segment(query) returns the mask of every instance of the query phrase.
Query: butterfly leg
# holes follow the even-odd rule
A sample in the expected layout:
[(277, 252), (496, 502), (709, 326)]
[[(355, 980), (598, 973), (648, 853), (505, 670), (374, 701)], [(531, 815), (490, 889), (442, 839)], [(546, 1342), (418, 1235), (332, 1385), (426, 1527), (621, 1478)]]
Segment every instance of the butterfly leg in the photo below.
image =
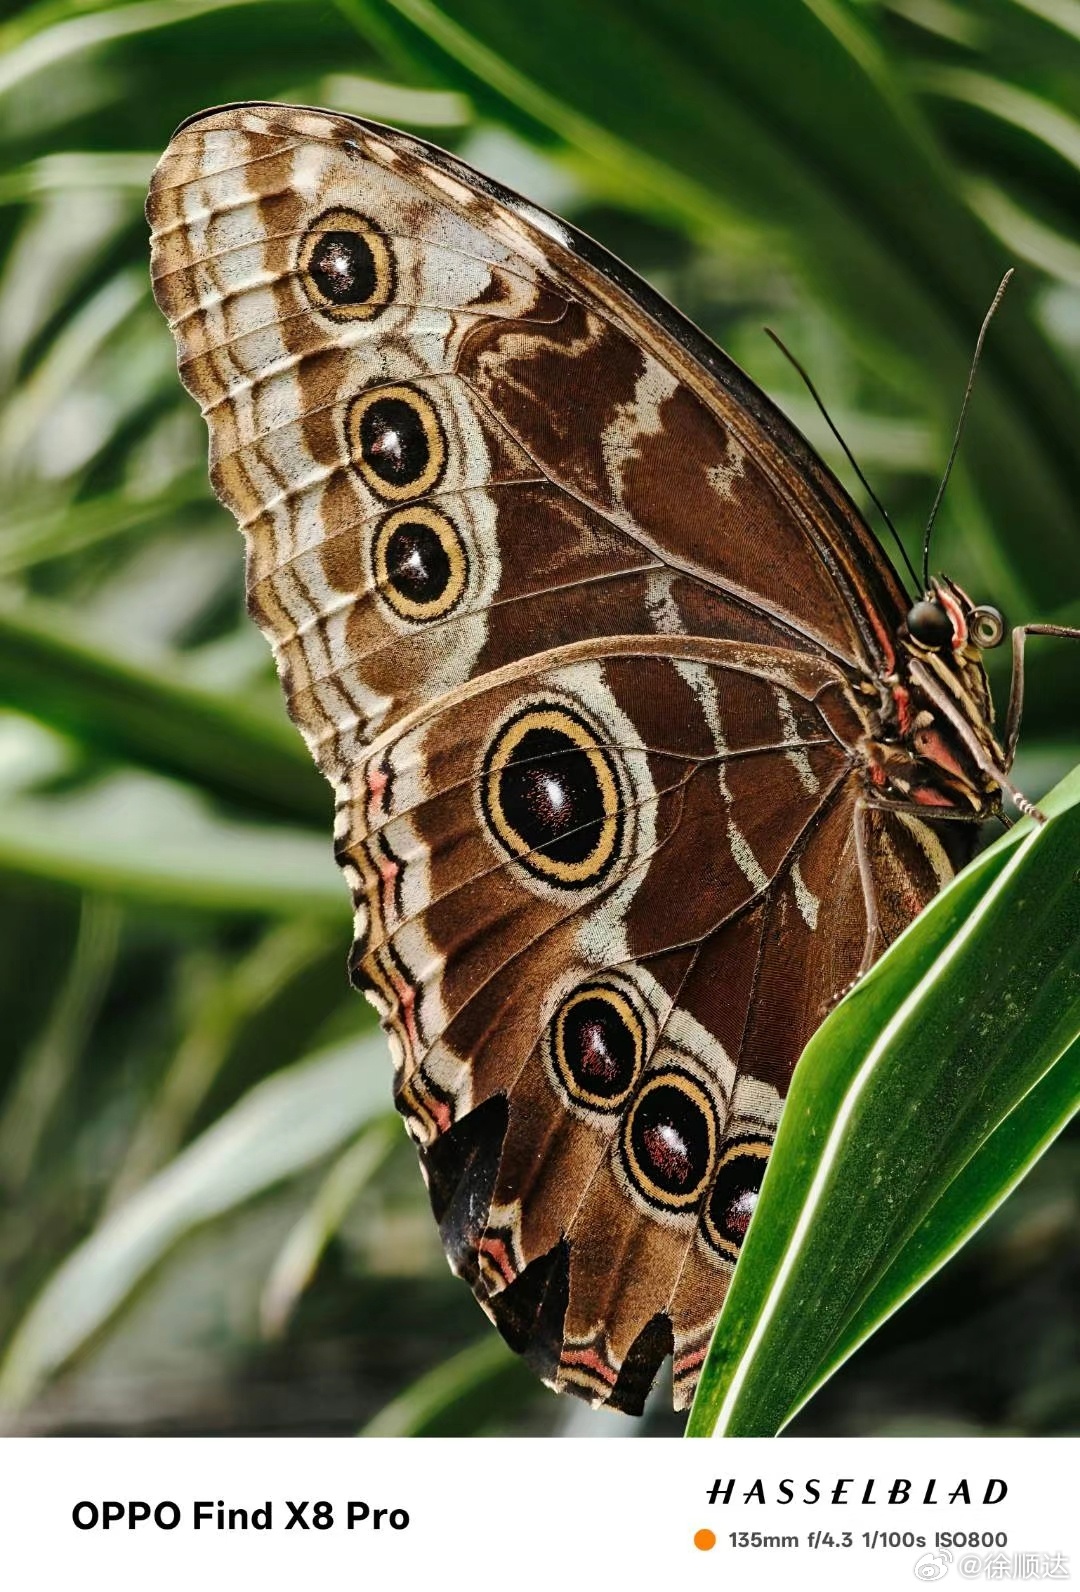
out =
[(1030, 624), (1016, 627), (1012, 633), (1013, 668), (1004, 739), (1005, 767), (1011, 769), (1018, 739), (1023, 708), (1025, 673), (1025, 645), (1028, 634), (1047, 635), (1080, 640), (1080, 629), (1050, 624)]
[(860, 965), (855, 975), (834, 998), (833, 1004), (849, 992), (875, 961), (884, 944), (879, 914), (873, 864), (869, 851), (865, 829), (869, 804), (860, 800), (856, 805), (854, 829), (857, 860), (866, 916), (866, 933)]

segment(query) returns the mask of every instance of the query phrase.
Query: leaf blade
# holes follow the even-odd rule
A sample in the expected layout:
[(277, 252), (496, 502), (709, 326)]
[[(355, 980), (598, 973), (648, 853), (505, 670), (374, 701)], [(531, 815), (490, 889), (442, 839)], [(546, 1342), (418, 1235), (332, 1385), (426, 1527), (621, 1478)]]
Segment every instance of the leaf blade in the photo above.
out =
[(0, 1367), (0, 1407), (19, 1408), (118, 1311), (148, 1272), (189, 1232), (323, 1159), (354, 1136), (368, 1120), (385, 1112), (387, 1085), (384, 1045), (376, 1035), (312, 1056), (262, 1081), (127, 1202), (108, 1217), (61, 1264), (19, 1325)]
[[(894, 1268), (944, 1190), (1075, 1041), (1080, 1025), (1079, 893), (1070, 860), (1080, 842), (1080, 775), (1078, 770), (1047, 800), (1048, 824), (1017, 829), (987, 853), (925, 912), (813, 1037), (796, 1073), (761, 1200), (720, 1319), (687, 1430), (689, 1435), (771, 1435), (785, 1423), (867, 1305), (881, 1315), (881, 1282), (892, 1267), (892, 1290), (914, 1291), (932, 1270), (926, 1251), (912, 1250), (906, 1270)], [(1007, 1002), (987, 1007), (986, 990), (1004, 987)], [(1015, 908), (1026, 901), (1036, 903), (1019, 922)]]
[(22, 603), (17, 613), (8, 603), (0, 608), (0, 700), (106, 752), (194, 782), (222, 798), (280, 816), (328, 824), (330, 798), (298, 736), (285, 722), (228, 697), (186, 684), (174, 674), (127, 660), (76, 632), (70, 617), (40, 602)]

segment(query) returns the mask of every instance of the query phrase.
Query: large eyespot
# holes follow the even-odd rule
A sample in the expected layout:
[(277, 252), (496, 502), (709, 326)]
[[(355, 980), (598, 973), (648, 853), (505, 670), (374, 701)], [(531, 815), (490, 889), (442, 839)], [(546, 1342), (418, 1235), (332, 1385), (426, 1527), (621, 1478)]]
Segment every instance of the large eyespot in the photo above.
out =
[(1004, 616), (995, 608), (989, 605), (980, 605), (973, 610), (970, 626), (971, 637), (980, 648), (987, 649), (998, 646), (1004, 639), (1006, 628)]
[(747, 1138), (729, 1143), (722, 1156), (716, 1178), (704, 1213), (703, 1232), (708, 1244), (723, 1259), (735, 1262), (755, 1208), (772, 1146), (770, 1142), (755, 1138)]
[(573, 1104), (601, 1113), (617, 1112), (632, 1092), (646, 1055), (647, 1025), (636, 994), (613, 979), (597, 979), (580, 985), (563, 1001), (551, 1021), (546, 1042), (548, 1063), (557, 1085)]
[(703, 1084), (688, 1072), (666, 1068), (647, 1077), (622, 1125), (620, 1154), (633, 1188), (653, 1207), (670, 1212), (684, 1211), (696, 1206), (708, 1184), (715, 1164), (718, 1131), (715, 1107)]
[(907, 616), (906, 623), (909, 635), (927, 649), (940, 650), (952, 644), (954, 633), (952, 621), (940, 603), (928, 600), (921, 600), (912, 607)]
[(614, 758), (599, 743), (598, 733), (580, 716), (563, 705), (550, 704), (525, 708), (501, 729), (485, 757), (481, 777), (481, 802), (486, 823), (504, 848), (534, 876), (550, 884), (567, 888), (594, 886), (607, 874), (620, 852), (624, 828), (623, 805)]
[(394, 289), (393, 257), (386, 239), (368, 219), (349, 209), (330, 209), (319, 216), (303, 239), (299, 257), (300, 281), (312, 306), (337, 322), (370, 318), (392, 301)]
[(424, 503), (396, 510), (383, 518), (374, 535), (373, 558), (375, 581), (381, 595), (396, 614), (409, 621), (421, 622), (444, 617), (456, 607), (466, 589), (469, 567), (467, 549), (457, 528), (447, 514)]
[(365, 391), (351, 401), (346, 418), (346, 433), (351, 458), (370, 488), (380, 497), (393, 501), (413, 498), (431, 490), (439, 482), (446, 462), (446, 444), (441, 422), (431, 401), (421, 390), (404, 384)]

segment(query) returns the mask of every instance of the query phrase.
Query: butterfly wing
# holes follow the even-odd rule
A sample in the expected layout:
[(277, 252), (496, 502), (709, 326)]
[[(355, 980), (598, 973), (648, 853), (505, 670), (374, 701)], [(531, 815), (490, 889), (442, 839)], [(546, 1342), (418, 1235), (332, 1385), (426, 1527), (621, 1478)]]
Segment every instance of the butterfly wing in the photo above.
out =
[(739, 370), (593, 244), (425, 144), (348, 118), (286, 106), (242, 106), (205, 114), (179, 130), (157, 170), (149, 200), (155, 293), (177, 336), (181, 374), (209, 420), (212, 481), (247, 535), (249, 606), (273, 645), (291, 712), (337, 795), (336, 847), (357, 907), (353, 973), (376, 1001), (396, 1055), (396, 1100), (419, 1147), (447, 1253), (506, 1336), (555, 1385), (623, 1409), (638, 1409), (662, 1357), (674, 1349), (677, 1403), (688, 1402), (750, 1213), (793, 1064), (828, 1004), (927, 900), (950, 870), (932, 830), (870, 803), (858, 749), (905, 600), (889, 564), (836, 481)]

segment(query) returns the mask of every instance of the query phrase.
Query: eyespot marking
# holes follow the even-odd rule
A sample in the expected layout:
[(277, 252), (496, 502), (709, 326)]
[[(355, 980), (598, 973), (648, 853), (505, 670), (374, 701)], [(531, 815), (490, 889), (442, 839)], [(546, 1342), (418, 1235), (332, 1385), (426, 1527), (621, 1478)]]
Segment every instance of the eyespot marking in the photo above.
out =
[(737, 1258), (754, 1210), (772, 1146), (771, 1142), (751, 1137), (731, 1142), (723, 1153), (706, 1207), (702, 1224), (703, 1234), (710, 1248), (723, 1259), (734, 1262)]
[(593, 887), (608, 874), (621, 852), (625, 828), (620, 783), (614, 758), (601, 744), (600, 735), (580, 714), (559, 703), (526, 707), (500, 729), (484, 760), (481, 776), (481, 803), (486, 824), (503, 848), (531, 874), (549, 884), (567, 888)]
[(346, 435), (351, 459), (371, 491), (384, 500), (402, 501), (414, 498), (433, 489), (442, 477), (448, 452), (442, 424), (431, 400), (416, 387), (402, 384), (366, 390), (352, 400), (346, 415)]
[(302, 241), (299, 259), (300, 282), (313, 308), (337, 322), (371, 318), (393, 300), (395, 281), (394, 261), (388, 242), (372, 222), (353, 210), (335, 208), (325, 212), (316, 219)]
[(645, 1059), (648, 1029), (638, 994), (620, 980), (607, 978), (587, 980), (565, 997), (551, 1021), (545, 1043), (549, 1069), (556, 1085), (573, 1105), (602, 1114), (620, 1111), (633, 1090)]
[(460, 603), (468, 582), (469, 560), (466, 545), (456, 525), (445, 512), (424, 503), (393, 511), (380, 522), (374, 537), (373, 560), (375, 583), (383, 599), (399, 618), (418, 623), (444, 617)]
[(689, 1072), (667, 1067), (650, 1075), (641, 1087), (623, 1124), (619, 1148), (623, 1165), (634, 1189), (653, 1207), (665, 1212), (685, 1212), (697, 1205), (708, 1184), (715, 1162), (719, 1132), (715, 1106), (703, 1084)]

